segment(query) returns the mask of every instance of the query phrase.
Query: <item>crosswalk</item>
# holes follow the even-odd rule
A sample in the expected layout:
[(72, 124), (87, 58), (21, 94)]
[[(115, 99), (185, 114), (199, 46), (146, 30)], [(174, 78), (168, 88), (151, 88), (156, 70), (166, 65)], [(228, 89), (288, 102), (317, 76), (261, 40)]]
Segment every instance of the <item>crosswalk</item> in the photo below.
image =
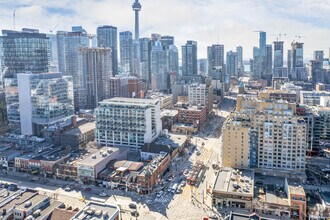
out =
[(165, 194), (163, 196), (158, 198), (159, 197), (155, 198), (154, 202), (155, 200), (155, 202), (164, 203), (168, 203), (171, 199), (171, 195)]

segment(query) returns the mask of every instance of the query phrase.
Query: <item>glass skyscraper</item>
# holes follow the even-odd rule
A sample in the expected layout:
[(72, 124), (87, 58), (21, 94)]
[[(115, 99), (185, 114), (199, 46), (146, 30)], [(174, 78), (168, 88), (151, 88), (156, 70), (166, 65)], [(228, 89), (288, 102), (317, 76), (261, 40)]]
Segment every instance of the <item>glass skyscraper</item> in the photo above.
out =
[(49, 61), (50, 57), (49, 50), (49, 38), (44, 34), (39, 33), (39, 31), (35, 29), (22, 29), (22, 31), (17, 31), (3, 30), (2, 32), (0, 49), (1, 53), (1, 71), (6, 67), (8, 67), (7, 75), (11, 76), (16, 73), (21, 73), (29, 71), (33, 73), (48, 72), (49, 70)]
[(127, 31), (123, 32), (120, 32), (120, 63), (122, 70), (125, 74), (130, 75), (132, 72), (132, 47), (133, 37), (131, 32)]
[(182, 47), (182, 76), (197, 75), (197, 42), (195, 41), (187, 41), (187, 43), (183, 46)]
[(111, 48), (112, 52), (111, 51), (112, 61), (112, 71), (113, 75), (117, 75), (118, 73), (118, 52), (117, 33), (117, 27), (105, 25), (106, 26), (101, 26), (97, 28), (97, 41), (98, 47), (107, 48)]
[(78, 49), (82, 47), (88, 47), (89, 45), (89, 38), (86, 31), (80, 27), (72, 27), (72, 32), (70, 32), (64, 37), (65, 53), (65, 74), (73, 77), (74, 95), (74, 99), (75, 109), (78, 110), (79, 108), (78, 104), (79, 104), (78, 96), (79, 92), (81, 92), (83, 79), (81, 74), (79, 74), (78, 57)]

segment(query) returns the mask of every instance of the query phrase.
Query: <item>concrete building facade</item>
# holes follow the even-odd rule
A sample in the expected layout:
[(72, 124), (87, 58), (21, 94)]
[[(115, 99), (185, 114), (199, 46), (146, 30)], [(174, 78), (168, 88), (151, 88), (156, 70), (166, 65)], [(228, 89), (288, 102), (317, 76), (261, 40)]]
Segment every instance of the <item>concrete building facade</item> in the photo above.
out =
[(139, 149), (144, 143), (150, 143), (158, 137), (162, 128), (160, 116), (160, 105), (159, 100), (140, 99), (122, 98), (113, 98), (99, 103), (99, 107), (95, 110), (96, 120), (96, 129), (95, 134), (97, 142), (102, 145), (121, 146), (127, 146), (133, 149)]

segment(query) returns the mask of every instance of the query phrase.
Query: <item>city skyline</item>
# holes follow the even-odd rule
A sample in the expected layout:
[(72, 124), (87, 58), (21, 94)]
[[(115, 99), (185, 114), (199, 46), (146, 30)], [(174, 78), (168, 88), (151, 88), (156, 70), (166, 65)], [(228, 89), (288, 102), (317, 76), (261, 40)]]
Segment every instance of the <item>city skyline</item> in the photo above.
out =
[[(241, 45), (244, 50), (243, 59), (247, 60), (252, 57), (253, 46), (258, 46), (258, 34), (252, 31), (262, 30), (267, 32), (267, 45), (275, 41), (279, 33), (283, 34), (281, 40), (285, 41), (284, 51), (288, 50), (295, 35), (301, 37), (300, 41), (305, 44), (305, 61), (312, 59), (314, 50), (323, 50), (327, 58), (330, 40), (326, 38), (330, 33), (329, 26), (326, 22), (330, 16), (326, 13), (330, 8), (330, 3), (322, 1), (313, 1), (309, 0), (299, 1), (295, 0), (290, 2), (282, 1), (233, 1), (229, 2), (209, 0), (192, 0), (178, 1), (170, 0), (165, 2), (155, 1), (140, 1), (143, 7), (140, 13), (140, 37), (150, 37), (151, 33), (174, 36), (177, 47), (184, 45), (187, 40), (193, 40), (198, 42), (198, 58), (207, 58), (207, 46), (218, 43), (225, 45), (225, 51), (235, 50), (236, 46)], [(72, 1), (48, 2), (40, 1), (22, 0), (15, 2), (5, 0), (0, 5), (1, 29), (13, 29), (13, 9), (16, 13), (15, 29), (19, 31), (22, 27), (37, 28), (43, 33), (54, 33), (58, 30), (70, 30), (70, 26), (81, 25), (90, 33), (96, 33), (96, 27), (103, 25), (112, 25), (118, 27), (118, 32), (125, 31), (134, 31), (134, 14), (131, 7), (132, 1), (110, 1), (106, 0), (98, 1)], [(203, 14), (207, 16), (197, 16)]]

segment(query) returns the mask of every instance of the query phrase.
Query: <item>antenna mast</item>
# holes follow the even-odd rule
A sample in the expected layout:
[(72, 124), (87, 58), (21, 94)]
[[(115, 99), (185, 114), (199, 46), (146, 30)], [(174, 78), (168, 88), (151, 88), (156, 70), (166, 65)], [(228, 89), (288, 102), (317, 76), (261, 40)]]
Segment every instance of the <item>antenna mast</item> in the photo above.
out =
[(15, 32), (15, 10), (13, 10), (13, 29)]

